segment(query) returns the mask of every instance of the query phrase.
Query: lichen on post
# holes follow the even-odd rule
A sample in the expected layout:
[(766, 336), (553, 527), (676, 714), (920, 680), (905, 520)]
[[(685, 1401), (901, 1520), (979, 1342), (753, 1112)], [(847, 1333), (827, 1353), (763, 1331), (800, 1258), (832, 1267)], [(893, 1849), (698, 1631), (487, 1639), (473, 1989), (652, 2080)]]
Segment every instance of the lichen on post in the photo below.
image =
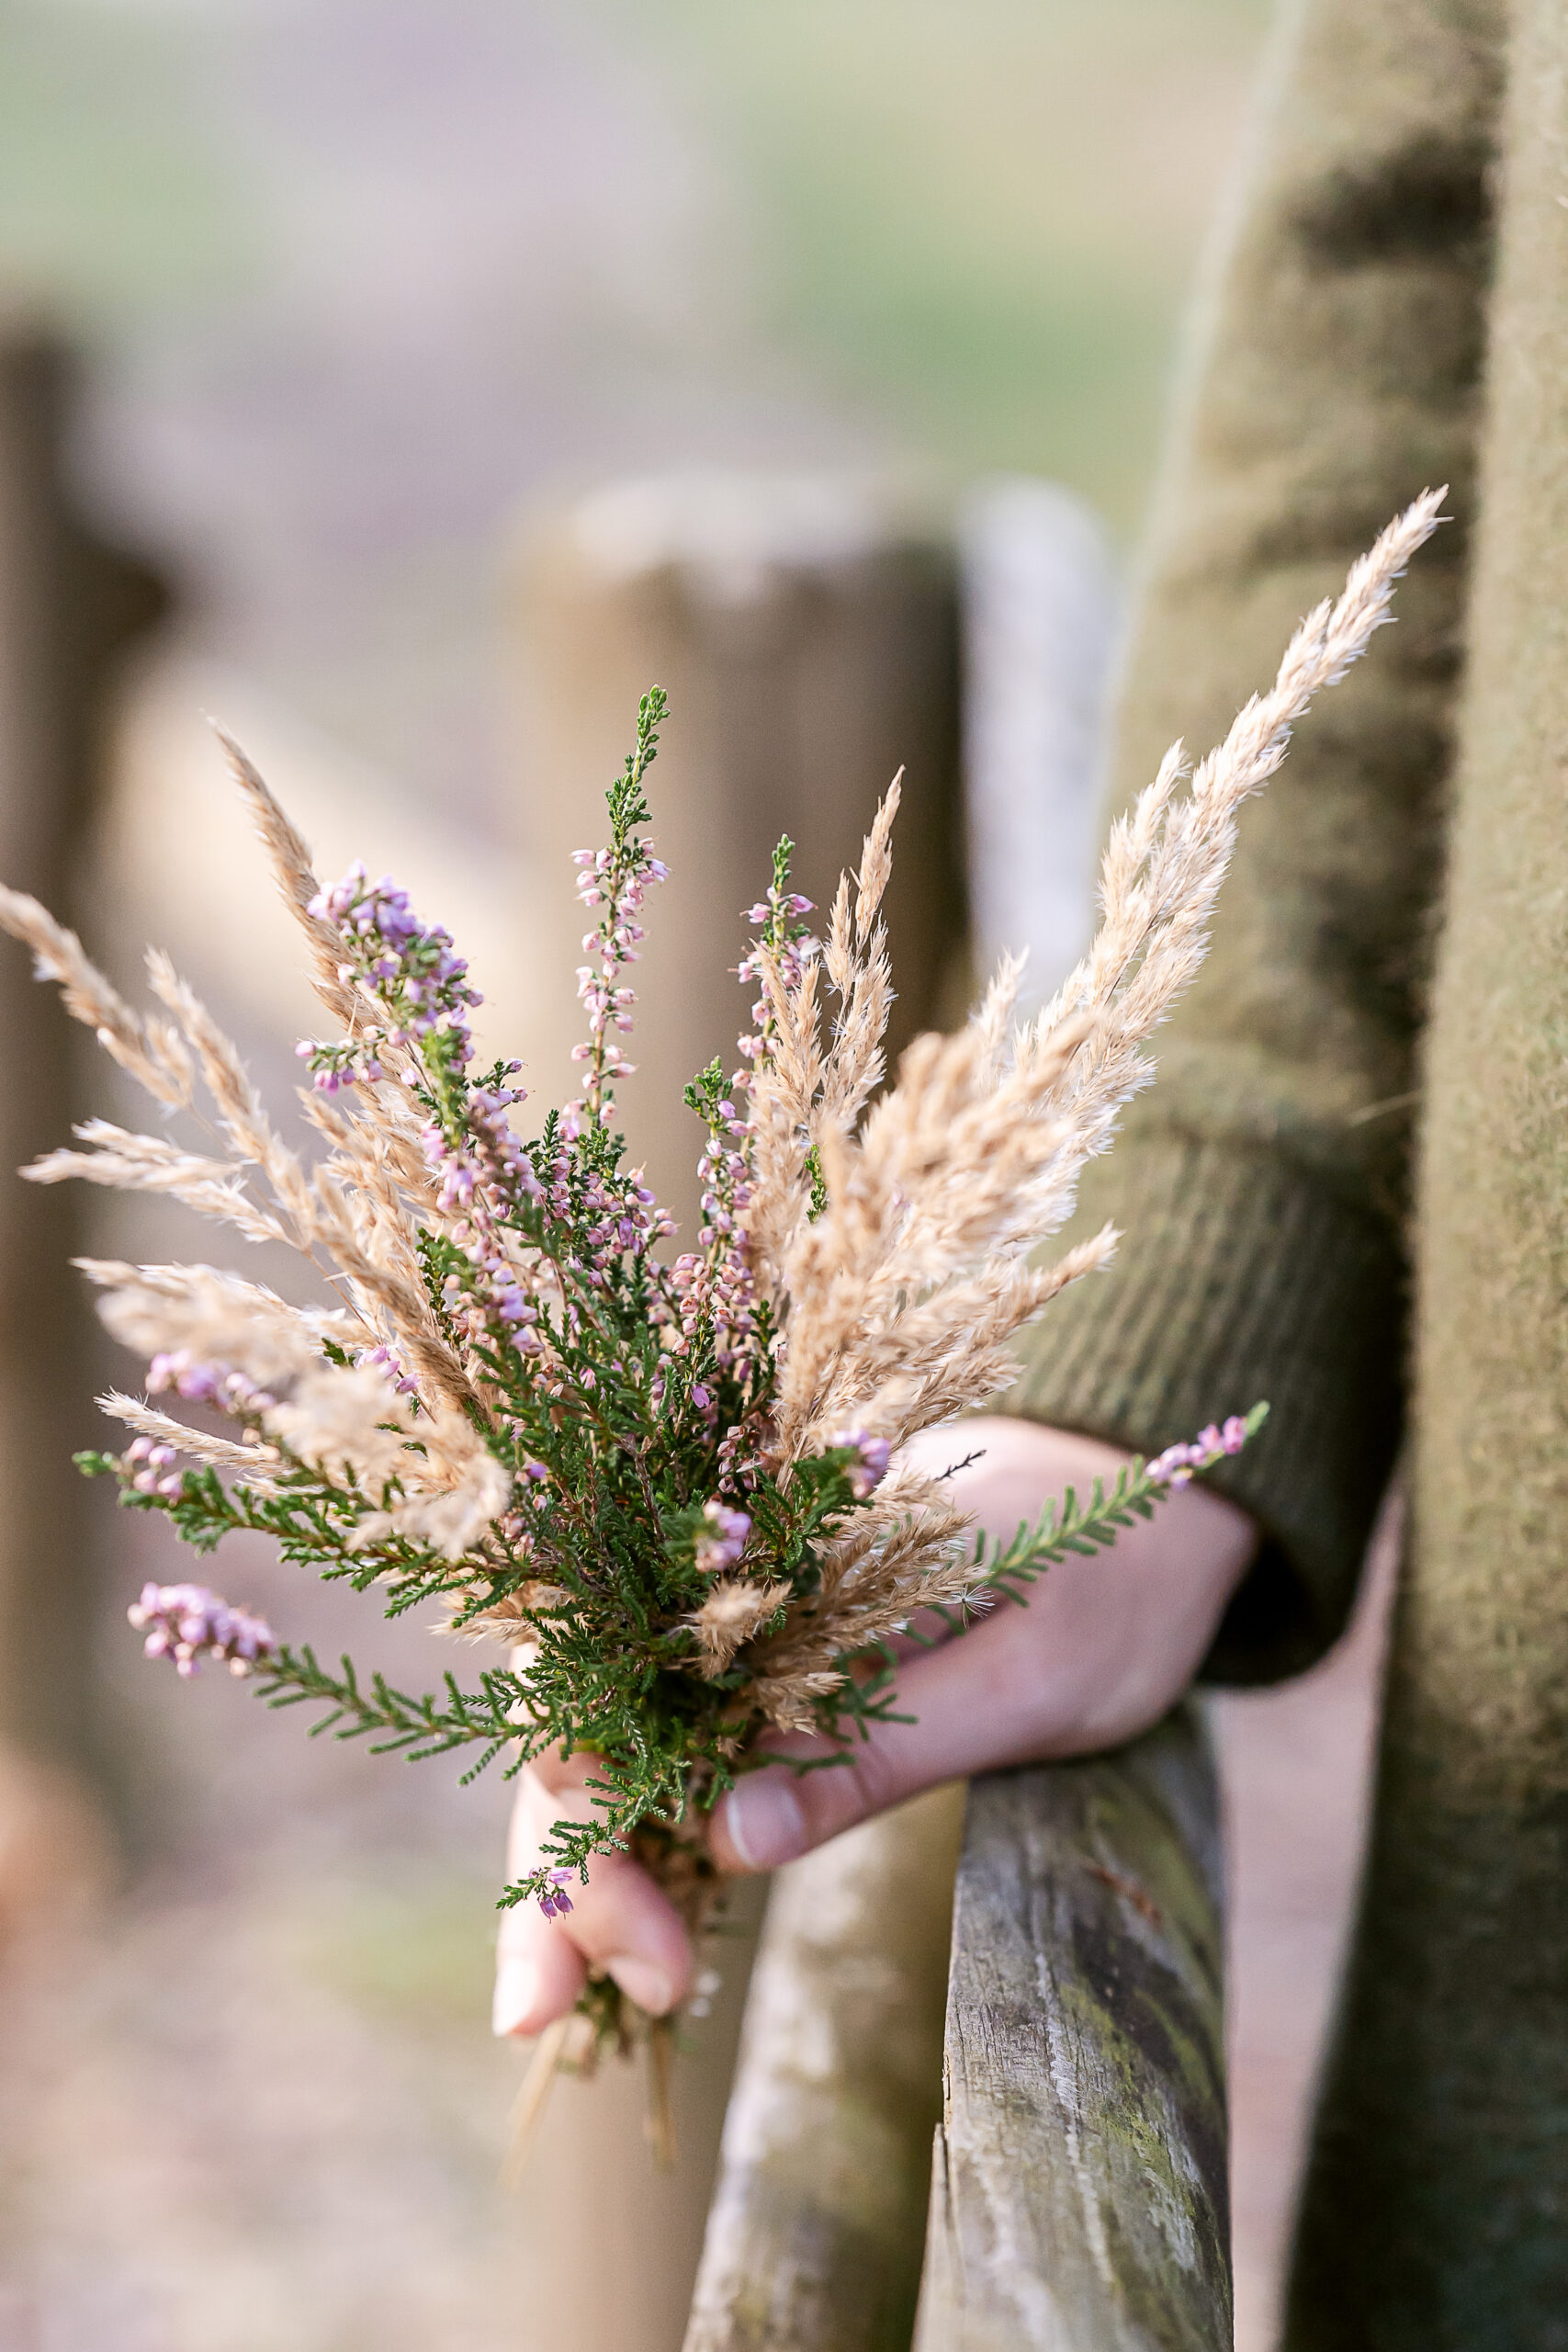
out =
[(938, 2132), (916, 2352), (1230, 2352), (1232, 2323), (1224, 2064), (1221, 1896), (1217, 1808), (1212, 1763), (1197, 1716), (1183, 1711), (1117, 1755), (991, 1775), (973, 1785), (956, 1893), (946, 2030), (943, 2121)]
[(852, 1831), (778, 1873), (758, 1959), (685, 2352), (907, 2352), (918, 2290), (931, 2131), (937, 2109), (949, 1908), (962, 1806), (962, 1792), (942, 1788)]

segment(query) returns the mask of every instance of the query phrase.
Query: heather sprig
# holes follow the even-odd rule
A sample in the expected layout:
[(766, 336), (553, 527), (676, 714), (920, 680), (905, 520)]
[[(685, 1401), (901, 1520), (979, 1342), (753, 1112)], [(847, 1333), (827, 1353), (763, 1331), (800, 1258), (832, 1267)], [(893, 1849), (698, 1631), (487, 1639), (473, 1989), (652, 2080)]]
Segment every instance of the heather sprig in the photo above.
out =
[(578, 968), (578, 994), (589, 1015), (589, 1038), (572, 1049), (572, 1058), (586, 1065), (581, 1108), (588, 1119), (603, 1124), (609, 1116), (615, 1078), (632, 1073), (614, 1033), (629, 1033), (636, 991), (620, 983), (624, 968), (638, 960), (644, 931), (637, 920), (649, 884), (666, 878), (668, 869), (652, 853), (652, 842), (637, 830), (652, 821), (643, 785), (657, 753), (660, 728), (668, 713), (668, 696), (656, 685), (639, 704), (636, 742), (623, 773), (607, 793), (611, 841), (604, 849), (574, 853), (580, 901), (597, 913), (596, 924), (581, 943), (594, 961)]
[(468, 967), (444, 927), (422, 925), (404, 892), (388, 876), (372, 884), (357, 862), (339, 882), (311, 900), (309, 912), (335, 931), (344, 951), (338, 976), (345, 989), (354, 989), (365, 1011), (346, 1037), (326, 1044), (304, 1040), (296, 1050), (311, 1069), (317, 1089), (328, 1094), (358, 1081), (379, 1082), (388, 1073), (381, 1059), (390, 1047), (416, 1050), (445, 1120), (457, 1124), (460, 1074), (473, 1055), (468, 1013), (483, 1001), (468, 981)]

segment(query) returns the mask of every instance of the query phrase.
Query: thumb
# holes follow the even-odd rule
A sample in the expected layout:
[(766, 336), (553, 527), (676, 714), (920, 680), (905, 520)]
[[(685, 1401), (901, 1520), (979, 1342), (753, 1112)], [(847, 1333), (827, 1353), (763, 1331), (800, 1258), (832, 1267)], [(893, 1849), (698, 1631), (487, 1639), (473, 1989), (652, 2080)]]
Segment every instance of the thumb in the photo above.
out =
[(883, 1775), (870, 1753), (858, 1753), (840, 1762), (829, 1760), (837, 1753), (824, 1740), (796, 1752), (814, 1762), (819, 1750), (825, 1769), (804, 1772), (780, 1763), (749, 1771), (715, 1808), (709, 1846), (721, 1869), (735, 1873), (767, 1871), (795, 1859), (897, 1800), (897, 1793), (883, 1793)]
[(1013, 1747), (1030, 1745), (1026, 1693), (1010, 1691), (998, 1669), (988, 1625), (943, 1650), (904, 1661), (893, 1705), (905, 1721), (872, 1723), (844, 1746), (811, 1734), (777, 1735), (764, 1741), (766, 1753), (795, 1759), (749, 1770), (715, 1807), (709, 1844), (721, 1868), (733, 1872), (767, 1871), (804, 1854), (843, 1830), (928, 1788), (982, 1769)]

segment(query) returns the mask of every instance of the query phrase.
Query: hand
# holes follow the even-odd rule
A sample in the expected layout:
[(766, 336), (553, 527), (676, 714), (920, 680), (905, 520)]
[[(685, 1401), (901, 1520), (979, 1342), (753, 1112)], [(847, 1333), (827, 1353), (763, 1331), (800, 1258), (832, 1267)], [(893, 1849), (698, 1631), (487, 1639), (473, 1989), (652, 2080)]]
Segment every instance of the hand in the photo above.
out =
[[(984, 1622), (936, 1650), (912, 1650), (900, 1668), (897, 1705), (913, 1723), (876, 1725), (848, 1764), (798, 1777), (783, 1766), (750, 1773), (716, 1808), (709, 1835), (715, 1857), (728, 1872), (771, 1870), (923, 1789), (978, 1771), (1117, 1746), (1158, 1721), (1187, 1686), (1207, 1651), (1227, 1601), (1256, 1551), (1256, 1528), (1239, 1508), (1198, 1484), (1172, 1493), (1152, 1518), (1123, 1532), (1111, 1552), (1061, 1561), (1040, 1580), (1023, 1610), (1000, 1601)], [(673, 1906), (626, 1856), (598, 1857), (568, 1917), (549, 1922), (532, 1905), (505, 1914), (500, 1939), (494, 2015), (497, 2033), (534, 2034), (573, 2005), (591, 1962), (605, 1969), (642, 2007), (660, 2015), (685, 1997), (694, 1960)], [(962, 1453), (982, 1457), (954, 1476), (953, 1491), (989, 1533), (1007, 1538), (1071, 1485), (1082, 1492), (1099, 1476), (1112, 1479), (1126, 1457), (1097, 1441), (998, 1416), (923, 1434), (907, 1448), (907, 1459), (940, 1474)], [(588, 1818), (592, 1756), (540, 1760), (523, 1774), (512, 1827), (508, 1869), (514, 1879), (536, 1864), (541, 1840), (556, 1817)], [(768, 1735), (762, 1745), (775, 1754), (822, 1753), (825, 1743), (812, 1735)]]

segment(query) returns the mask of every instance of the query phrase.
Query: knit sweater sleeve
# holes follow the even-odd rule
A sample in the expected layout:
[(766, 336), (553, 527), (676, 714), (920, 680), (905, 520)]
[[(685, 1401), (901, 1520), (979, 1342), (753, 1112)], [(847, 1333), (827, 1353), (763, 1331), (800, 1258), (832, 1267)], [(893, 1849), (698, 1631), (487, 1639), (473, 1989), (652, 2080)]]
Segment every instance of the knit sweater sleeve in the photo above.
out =
[(1146, 1453), (1263, 1398), (1272, 1409), (1262, 1435), (1214, 1478), (1260, 1521), (1264, 1546), (1224, 1626), (1210, 1669), (1221, 1680), (1263, 1680), (1310, 1663), (1339, 1633), (1400, 1437), (1404, 1377), (1405, 1163), (1456, 691), (1489, 248), (1486, 185), (1495, 71), (1479, 0), (1308, 0), (1279, 45), (1250, 186), (1213, 277), (1127, 655), (1114, 744), (1112, 807), (1145, 783), (1175, 737), (1205, 751), (1252, 690), (1267, 684), (1293, 625), (1400, 506), (1426, 485), (1450, 482), (1453, 516), (1399, 591), (1397, 622), (1303, 727), (1280, 775), (1246, 814), (1206, 967), (1158, 1042), (1159, 1074), (1084, 1184), (1074, 1237), (1111, 1217), (1124, 1234), (1112, 1269), (1070, 1290), (1032, 1334), (1012, 1410)]

